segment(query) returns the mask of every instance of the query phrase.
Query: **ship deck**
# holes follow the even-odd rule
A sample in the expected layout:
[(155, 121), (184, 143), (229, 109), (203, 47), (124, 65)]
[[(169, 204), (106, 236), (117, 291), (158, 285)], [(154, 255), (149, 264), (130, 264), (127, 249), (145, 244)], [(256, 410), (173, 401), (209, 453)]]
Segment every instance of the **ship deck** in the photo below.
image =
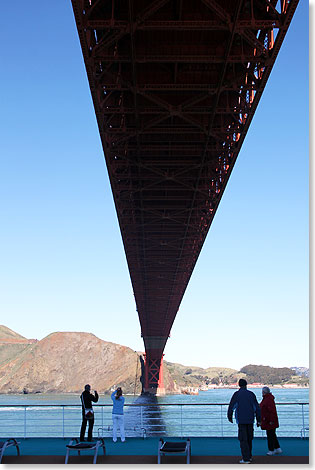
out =
[[(2, 460), (2, 464), (63, 464), (65, 459), (66, 446), (69, 442), (69, 438), (28, 438), (26, 439), (19, 439), (21, 456), (17, 456), (15, 447), (8, 448)], [(159, 438), (154, 436), (147, 438), (128, 438), (124, 444), (119, 441), (115, 443), (109, 438), (105, 438), (106, 456), (102, 454), (100, 448), (97, 463), (100, 464), (156, 464)], [(240, 459), (240, 450), (238, 438), (231, 438), (193, 437), (191, 441), (191, 464), (237, 464)], [(253, 442), (253, 464), (309, 464), (309, 440), (297, 438), (280, 438), (280, 444), (283, 451), (282, 455), (267, 456), (267, 442), (265, 438), (255, 438)], [(93, 451), (85, 451), (80, 457), (75, 452), (70, 453), (69, 463), (82, 464), (92, 464)], [(186, 456), (163, 456), (163, 464), (185, 464)], [(174, 438), (169, 438), (166, 440), (181, 440)]]

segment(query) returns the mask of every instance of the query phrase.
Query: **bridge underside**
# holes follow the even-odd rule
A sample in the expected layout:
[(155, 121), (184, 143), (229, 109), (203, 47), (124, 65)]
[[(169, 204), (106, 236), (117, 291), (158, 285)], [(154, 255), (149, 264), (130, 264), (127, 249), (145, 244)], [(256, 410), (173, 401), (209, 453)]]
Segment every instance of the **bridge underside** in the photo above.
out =
[[(291, 20), (298, 1), (251, 0), (72, 0), (77, 25), (123, 240), (145, 347), (147, 365), (159, 363), (181, 301), (254, 113)], [(159, 386), (156, 380), (148, 378), (147, 385)]]

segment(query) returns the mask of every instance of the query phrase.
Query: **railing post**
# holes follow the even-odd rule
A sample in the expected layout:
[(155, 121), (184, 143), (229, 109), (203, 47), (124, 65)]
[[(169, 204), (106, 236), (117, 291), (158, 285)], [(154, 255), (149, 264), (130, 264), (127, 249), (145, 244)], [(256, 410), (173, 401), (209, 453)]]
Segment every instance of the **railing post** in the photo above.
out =
[(102, 413), (101, 418), (102, 416), (101, 422), (101, 426), (103, 429), (104, 425), (104, 408), (102, 405), (101, 411), (102, 409)]
[(144, 406), (140, 405), (140, 416), (141, 428), (143, 428), (143, 407)]
[(181, 411), (180, 415), (181, 419), (181, 439), (183, 436), (182, 421), (182, 409), (183, 409), (182, 405), (180, 405), (180, 409)]
[(222, 439), (224, 435), (223, 426), (223, 412), (222, 405), (223, 407), (222, 403), (220, 406), (221, 410), (221, 435)]
[(305, 438), (305, 428), (304, 413), (304, 406), (302, 403), (302, 423), (303, 435), (304, 440)]
[(64, 404), (62, 407), (62, 413), (63, 417), (62, 415), (63, 425), (63, 439), (65, 436), (65, 419), (64, 412), (65, 414)]
[(26, 439), (26, 405), (24, 408), (24, 439)]

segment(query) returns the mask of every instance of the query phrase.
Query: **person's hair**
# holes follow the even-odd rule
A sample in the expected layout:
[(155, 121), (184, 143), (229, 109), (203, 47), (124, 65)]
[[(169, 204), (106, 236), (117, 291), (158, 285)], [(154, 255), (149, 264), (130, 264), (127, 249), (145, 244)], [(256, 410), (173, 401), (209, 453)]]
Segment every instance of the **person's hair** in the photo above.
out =
[(246, 380), (241, 378), (238, 383), (239, 387), (245, 387), (247, 386), (247, 382)]
[(270, 388), (266, 386), (265, 385), (262, 389), (262, 392), (265, 393), (270, 393)]
[(86, 384), (84, 388), (85, 388), (86, 391), (90, 391), (91, 387), (89, 384)]
[(116, 395), (115, 398), (118, 399), (119, 399), (120, 396), (122, 396), (122, 390), (119, 386), (116, 391)]

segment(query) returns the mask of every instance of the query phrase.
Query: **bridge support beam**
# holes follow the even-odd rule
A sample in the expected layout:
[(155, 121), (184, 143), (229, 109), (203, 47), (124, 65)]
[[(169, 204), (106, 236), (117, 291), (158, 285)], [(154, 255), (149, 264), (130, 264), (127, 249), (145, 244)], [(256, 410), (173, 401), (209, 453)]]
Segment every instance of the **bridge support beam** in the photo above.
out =
[(163, 354), (160, 358), (158, 357), (151, 357), (147, 352), (145, 355), (145, 369), (144, 392), (149, 393), (156, 395), (165, 395), (165, 390), (163, 376)]

